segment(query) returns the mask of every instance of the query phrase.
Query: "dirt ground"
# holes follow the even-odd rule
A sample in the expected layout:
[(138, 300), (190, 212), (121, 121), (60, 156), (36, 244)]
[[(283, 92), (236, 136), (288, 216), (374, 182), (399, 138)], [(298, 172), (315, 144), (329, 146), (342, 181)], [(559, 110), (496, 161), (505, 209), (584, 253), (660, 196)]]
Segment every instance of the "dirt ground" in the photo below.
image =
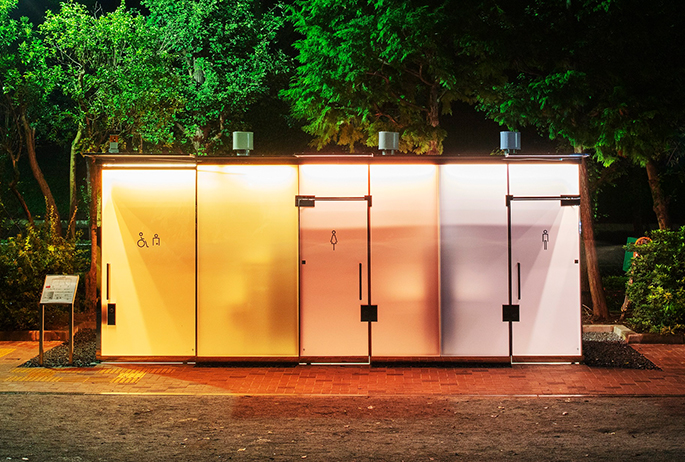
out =
[(398, 461), (437, 460), (638, 460), (661, 461), (685, 460), (685, 398), (570, 398), (367, 397), (163, 396), (1, 394), (0, 399), (0, 460), (58, 461), (279, 460), (349, 461), (378, 460)]

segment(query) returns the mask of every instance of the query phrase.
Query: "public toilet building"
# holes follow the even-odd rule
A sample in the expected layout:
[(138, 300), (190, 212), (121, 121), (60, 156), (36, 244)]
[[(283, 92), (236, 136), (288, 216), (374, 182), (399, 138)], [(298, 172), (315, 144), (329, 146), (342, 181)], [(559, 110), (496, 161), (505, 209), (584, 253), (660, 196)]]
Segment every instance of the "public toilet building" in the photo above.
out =
[(579, 156), (521, 156), (474, 158), (379, 156), (206, 157), (98, 155), (102, 178), (101, 233), (102, 290), (100, 358), (107, 359), (154, 359), (207, 361), (364, 362), (403, 360), (470, 361), (577, 361), (582, 358), (579, 245)]

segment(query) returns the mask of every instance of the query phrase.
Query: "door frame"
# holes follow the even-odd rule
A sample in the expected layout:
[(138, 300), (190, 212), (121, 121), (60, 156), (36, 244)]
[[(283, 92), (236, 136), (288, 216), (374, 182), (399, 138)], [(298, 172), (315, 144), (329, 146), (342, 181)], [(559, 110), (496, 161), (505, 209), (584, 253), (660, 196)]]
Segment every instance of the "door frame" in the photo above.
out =
[[(299, 292), (302, 293), (302, 261), (301, 208), (314, 208), (317, 201), (324, 202), (341, 202), (364, 201), (367, 203), (366, 212), (366, 246), (367, 268), (367, 296), (366, 305), (362, 304), (360, 310), (360, 322), (367, 322), (368, 326), (367, 337), (368, 341), (367, 350), (367, 364), (370, 364), (372, 355), (372, 323), (377, 321), (377, 305), (372, 305), (371, 249), (371, 215), (372, 197), (370, 194), (362, 196), (326, 196), (304, 195), (296, 195), (295, 200), (295, 204), (298, 209), (298, 255), (299, 271), (300, 275), (299, 280)], [(302, 359), (302, 330), (301, 325), (302, 301), (300, 297), (298, 304), (298, 309), (300, 313), (299, 343), (298, 348), (298, 356)]]
[[(514, 363), (513, 346), (513, 322), (520, 322), (520, 316), (519, 305), (513, 303), (513, 272), (512, 265), (513, 261), (512, 252), (512, 208), (511, 203), (517, 201), (525, 201), (529, 202), (538, 201), (560, 201), (560, 207), (569, 206), (580, 206), (580, 195), (563, 195), (537, 196), (515, 195), (506, 194), (507, 220), (507, 242), (508, 304), (502, 305), (503, 321), (508, 323), (509, 339), (509, 356), (510, 362)], [(518, 272), (517, 285), (520, 294), (520, 269)]]

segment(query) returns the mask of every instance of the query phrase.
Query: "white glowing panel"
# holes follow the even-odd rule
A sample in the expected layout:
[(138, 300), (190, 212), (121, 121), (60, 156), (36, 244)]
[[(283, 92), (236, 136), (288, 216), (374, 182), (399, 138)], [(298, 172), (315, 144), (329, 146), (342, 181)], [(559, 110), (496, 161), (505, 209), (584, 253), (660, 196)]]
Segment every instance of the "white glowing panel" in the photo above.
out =
[(368, 166), (355, 166), (327, 165), (323, 166), (300, 166), (300, 194), (331, 198), (338, 197), (342, 200), (326, 201), (316, 201), (315, 207), (300, 207), (300, 273), (301, 281), (300, 304), (300, 326), (301, 332), (300, 355), (308, 357), (358, 357), (368, 355), (368, 325), (361, 322), (361, 305), (368, 295), (367, 234), (367, 202), (363, 200), (344, 200), (345, 197), (362, 197), (368, 194)]
[[(520, 322), (513, 323), (513, 353), (515, 357), (564, 356), (579, 356), (581, 352), (581, 341), (582, 331), (581, 320), (579, 246), (579, 206), (562, 206), (559, 200), (529, 201), (514, 200), (511, 207), (512, 225), (512, 253), (513, 303), (520, 305)], [(548, 165), (517, 165), (510, 165), (511, 192), (515, 196), (540, 196), (578, 194), (578, 166), (570, 164)]]
[(378, 305), (378, 322), (372, 325), (372, 351), (374, 356), (422, 356), (439, 355), (439, 267), (437, 165), (372, 165), (371, 170), (371, 194), (374, 202), (371, 209), (372, 247), (372, 303)]
[(505, 202), (507, 191), (507, 176), (506, 165), (444, 165), (440, 167), (441, 317), (442, 331), (442, 355), (472, 357), (487, 356), (496, 357), (509, 355), (508, 325), (502, 321), (502, 305), (507, 303), (508, 274), (507, 269), (507, 218)]
[(240, 356), (298, 356), (298, 321), (297, 288), (298, 283), (297, 210), (294, 197), (297, 193), (297, 168), (292, 166), (271, 166), (246, 165), (242, 166), (198, 166), (198, 355), (205, 357)]
[[(195, 356), (195, 170), (111, 170), (105, 169), (102, 173), (102, 270), (103, 316), (101, 353), (105, 356)], [(116, 304), (116, 325), (107, 325), (107, 301)], [(106, 271), (110, 264), (109, 279)]]

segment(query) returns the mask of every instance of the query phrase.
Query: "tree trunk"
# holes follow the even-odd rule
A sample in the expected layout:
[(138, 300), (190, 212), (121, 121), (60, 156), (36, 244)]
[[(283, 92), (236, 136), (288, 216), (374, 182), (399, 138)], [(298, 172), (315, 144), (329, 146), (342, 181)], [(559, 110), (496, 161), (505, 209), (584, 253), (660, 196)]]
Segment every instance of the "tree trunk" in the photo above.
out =
[(79, 124), (77, 132), (73, 141), (72, 142), (70, 152), (69, 181), (69, 214), (68, 237), (73, 238), (75, 237), (76, 223), (75, 216), (78, 205), (78, 198), (76, 178), (76, 164), (78, 145), (81, 140), (83, 132), (83, 128), (81, 124)]
[(648, 180), (653, 200), (653, 209), (656, 215), (659, 227), (662, 230), (671, 230), (671, 224), (670, 217), (668, 212), (667, 203), (663, 190), (662, 191), (657, 165), (650, 159), (646, 165)]
[(55, 200), (47, 183), (37, 162), (35, 147), (35, 130), (29, 124), (24, 110), (21, 116), (22, 125), (24, 130), (27, 152), (32, 172), (45, 198), (47, 207), (46, 214), (46, 219), (48, 219), (51, 213), (55, 220), (55, 231), (62, 237), (62, 229), (60, 217)]
[(33, 218), (31, 213), (21, 193), (18, 189), (17, 186), (19, 178), (19, 171), (17, 166), (13, 158), (14, 176), (12, 180), (9, 185), (10, 190), (11, 190), (19, 202), (27, 218), (29, 224), (33, 226), (34, 224)]
[(98, 230), (99, 219), (98, 215), (101, 184), (100, 170), (94, 158), (90, 158), (88, 171), (90, 191), (90, 205), (89, 210), (91, 251), (89, 272), (86, 277), (86, 310), (90, 313), (96, 314), (98, 307), (98, 272), (100, 252), (99, 253)]
[[(592, 205), (592, 199), (589, 186), (589, 178), (587, 164), (587, 158), (583, 158), (580, 167), (580, 186), (581, 204), (580, 209), (582, 228), (582, 238), (584, 247), (588, 279), (592, 301), (593, 309), (593, 320), (604, 320), (608, 319), (609, 314), (600, 274), (594, 237)], [(582, 152), (582, 146), (575, 146), (575, 152)]]
[[(431, 127), (435, 128), (439, 127), (440, 102), (439, 97), (439, 88), (437, 83), (435, 83), (430, 87), (429, 105), (427, 119), (428, 122)], [(440, 154), (437, 137), (437, 134), (433, 133), (433, 139), (429, 140), (429, 148), (426, 154), (431, 155), (438, 155)]]

